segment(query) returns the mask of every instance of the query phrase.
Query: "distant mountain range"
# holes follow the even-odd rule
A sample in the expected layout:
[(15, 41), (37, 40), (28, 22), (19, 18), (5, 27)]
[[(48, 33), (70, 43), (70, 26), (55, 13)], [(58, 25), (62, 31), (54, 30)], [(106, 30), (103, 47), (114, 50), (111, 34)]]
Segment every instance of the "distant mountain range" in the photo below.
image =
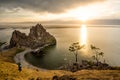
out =
[(120, 25), (120, 19), (106, 19), (104, 20), (93, 20), (88, 22), (88, 24), (103, 25)]
[(76, 20), (71, 20), (67, 21), (66, 19), (66, 21), (62, 20), (58, 20), (48, 21), (44, 21), (30, 22), (22, 22), (8, 23), (0, 23), (1, 24), (34, 24), (39, 23), (47, 25), (73, 25), (71, 24), (76, 25), (82, 24), (93, 25), (120, 25), (120, 19), (98, 19), (96, 20), (91, 20), (84, 22)]

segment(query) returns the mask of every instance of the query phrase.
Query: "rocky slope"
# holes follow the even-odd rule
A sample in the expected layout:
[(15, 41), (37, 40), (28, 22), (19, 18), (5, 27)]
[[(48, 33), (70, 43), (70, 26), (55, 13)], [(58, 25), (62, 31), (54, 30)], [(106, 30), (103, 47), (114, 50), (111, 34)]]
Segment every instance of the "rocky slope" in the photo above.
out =
[(22, 33), (19, 31), (15, 30), (12, 34), (12, 36), (10, 42), (10, 48), (15, 47), (27, 47), (33, 49), (35, 49), (43, 46), (47, 44), (48, 45), (55, 45), (56, 44), (56, 40), (55, 37), (54, 37), (45, 30), (41, 24), (37, 24), (37, 25), (32, 27), (30, 30), (30, 31), (29, 35), (24, 34), (26, 33)]

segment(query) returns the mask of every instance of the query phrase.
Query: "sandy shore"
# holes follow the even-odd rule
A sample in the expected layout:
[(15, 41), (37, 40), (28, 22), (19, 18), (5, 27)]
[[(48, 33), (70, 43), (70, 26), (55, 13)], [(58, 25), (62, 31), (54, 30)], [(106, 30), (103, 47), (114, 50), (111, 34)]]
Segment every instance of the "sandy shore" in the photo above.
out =
[(26, 61), (24, 55), (25, 57), (25, 54), (30, 52), (34, 50), (28, 49), (26, 49), (26, 50), (15, 55), (14, 59), (15, 63), (19, 63), (20, 62), (22, 66), (22, 67), (34, 69), (44, 71), (49, 71), (47, 69), (39, 68), (32, 65)]

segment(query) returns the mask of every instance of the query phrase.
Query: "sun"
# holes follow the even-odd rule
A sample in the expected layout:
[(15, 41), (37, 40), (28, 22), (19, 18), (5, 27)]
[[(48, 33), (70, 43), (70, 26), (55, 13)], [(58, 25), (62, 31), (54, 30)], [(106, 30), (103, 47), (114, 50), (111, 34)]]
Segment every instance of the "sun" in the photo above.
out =
[(79, 16), (75, 19), (81, 20), (79, 21), (85, 22), (89, 20), (89, 18), (87, 16), (83, 15), (81, 16)]
[[(67, 14), (67, 16), (69, 16), (77, 20), (79, 20), (83, 22), (84, 22), (95, 19), (99, 18), (102, 13), (103, 15), (103, 8), (104, 6), (100, 4), (91, 4), (93, 5), (83, 6), (76, 8), (73, 9), (68, 11)], [(98, 9), (99, 8), (101, 9)], [(102, 11), (101, 12), (101, 10), (102, 10)]]
[(91, 18), (92, 14), (90, 10), (85, 8), (77, 8), (76, 10), (75, 8), (74, 15), (74, 16), (76, 19), (84, 22), (89, 20)]
[(72, 10), (68, 13), (71, 15), (76, 19), (84, 22), (88, 20), (89, 20), (92, 15), (91, 11), (88, 9), (82, 8), (79, 8)]

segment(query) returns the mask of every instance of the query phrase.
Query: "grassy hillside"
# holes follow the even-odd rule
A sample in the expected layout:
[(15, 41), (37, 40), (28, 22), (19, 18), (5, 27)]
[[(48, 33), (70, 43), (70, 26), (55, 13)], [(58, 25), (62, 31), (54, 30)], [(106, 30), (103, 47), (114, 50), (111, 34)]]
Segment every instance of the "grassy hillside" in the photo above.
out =
[(0, 80), (36, 80), (37, 78), (48, 79), (48, 78), (50, 79), (55, 75), (61, 76), (62, 75), (66, 73), (66, 74), (70, 74), (72, 72), (62, 71), (56, 71), (58, 70), (54, 71), (41, 71), (29, 69), (23, 68), (22, 72), (20, 72), (19, 73), (17, 64), (14, 63), (13, 56), (19, 52), (23, 51), (23, 49), (16, 48), (12, 48), (12, 49), (2, 52), (0, 52)]
[(2, 61), (14, 63), (13, 57), (18, 53), (24, 51), (24, 49), (18, 48), (12, 48), (12, 49), (1, 52), (0, 53), (0, 61)]
[(120, 80), (120, 69), (119, 71), (117, 70), (82, 70), (80, 71), (79, 71), (73, 74), (76, 78), (77, 76), (77, 79), (82, 80)]
[[(41, 71), (31, 69), (23, 68), (23, 69), (20, 73), (18, 70), (17, 64), (14, 63), (13, 56), (19, 52), (23, 51), (23, 49), (13, 48), (11, 49), (1, 53), (0, 51), (0, 80), (52, 80), (53, 76), (55, 76), (55, 75), (59, 77), (67, 75), (70, 77), (73, 77), (77, 79), (78, 80), (120, 80), (120, 70), (82, 70), (74, 73), (67, 71), (57, 70)], [(66, 80), (65, 78), (64, 80)]]

